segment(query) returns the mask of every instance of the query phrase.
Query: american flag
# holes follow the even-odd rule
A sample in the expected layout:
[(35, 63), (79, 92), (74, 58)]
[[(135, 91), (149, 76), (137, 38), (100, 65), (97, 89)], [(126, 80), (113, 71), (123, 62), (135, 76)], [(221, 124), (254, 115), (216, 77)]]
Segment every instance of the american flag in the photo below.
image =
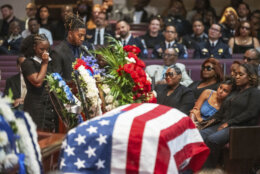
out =
[(64, 173), (90, 173), (88, 174), (111, 173), (119, 174), (126, 173), (158, 173), (162, 174), (167, 173), (176, 174), (180, 171), (188, 168), (194, 171), (199, 170), (207, 158), (209, 150), (203, 141), (198, 131), (195, 127), (190, 118), (183, 113), (176, 109), (161, 105), (144, 103), (146, 104), (133, 104), (122, 106), (107, 113), (102, 116), (97, 117), (81, 124), (77, 127), (69, 131), (66, 138), (62, 144), (60, 163), (60, 170)]

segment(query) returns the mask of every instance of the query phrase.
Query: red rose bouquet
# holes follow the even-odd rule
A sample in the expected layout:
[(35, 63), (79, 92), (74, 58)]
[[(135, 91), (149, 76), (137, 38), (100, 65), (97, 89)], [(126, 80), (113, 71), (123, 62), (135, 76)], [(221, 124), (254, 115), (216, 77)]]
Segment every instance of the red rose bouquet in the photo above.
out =
[(132, 103), (143, 102), (156, 102), (156, 98), (152, 95), (151, 86), (151, 80), (144, 70), (146, 64), (140, 59), (137, 56), (140, 51), (139, 47), (128, 45), (122, 48), (121, 44), (113, 38), (109, 38), (112, 44), (111, 44), (106, 48), (96, 51), (96, 54), (101, 54), (108, 65), (108, 74), (105, 78), (103, 82), (109, 86), (111, 90), (111, 93), (118, 102), (120, 106), (121, 105)]

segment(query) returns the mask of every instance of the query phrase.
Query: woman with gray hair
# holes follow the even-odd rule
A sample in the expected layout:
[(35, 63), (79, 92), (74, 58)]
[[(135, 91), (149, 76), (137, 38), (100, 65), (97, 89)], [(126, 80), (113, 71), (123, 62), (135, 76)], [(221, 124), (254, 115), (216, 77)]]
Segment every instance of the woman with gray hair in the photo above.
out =
[(181, 70), (175, 65), (173, 65), (169, 67), (164, 75), (167, 84), (161, 85), (156, 86), (157, 98), (157, 103), (160, 104), (176, 108), (185, 113), (188, 114), (191, 109), (193, 108), (195, 100), (194, 97), (192, 90), (180, 84), (180, 83), (182, 76)]

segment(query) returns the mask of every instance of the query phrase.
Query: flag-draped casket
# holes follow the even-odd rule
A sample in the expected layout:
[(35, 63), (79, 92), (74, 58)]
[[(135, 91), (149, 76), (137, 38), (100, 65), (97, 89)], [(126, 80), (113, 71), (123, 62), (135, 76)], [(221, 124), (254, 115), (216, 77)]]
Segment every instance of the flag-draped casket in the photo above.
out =
[(161, 105), (155, 104), (147, 104), (132, 104), (119, 107), (103, 115), (81, 124), (77, 127), (69, 131), (62, 145), (60, 164), (60, 170), (65, 173), (114, 173), (118, 174), (127, 173), (169, 173), (174, 174), (183, 169), (189, 168), (195, 171), (199, 170), (207, 158), (209, 150), (205, 144), (190, 118), (183, 113), (176, 109)]

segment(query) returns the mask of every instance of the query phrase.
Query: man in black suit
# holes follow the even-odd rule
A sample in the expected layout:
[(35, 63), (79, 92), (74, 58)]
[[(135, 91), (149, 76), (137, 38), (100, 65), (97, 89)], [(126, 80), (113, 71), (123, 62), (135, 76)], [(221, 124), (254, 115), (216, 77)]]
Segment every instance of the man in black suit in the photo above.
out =
[(165, 39), (164, 41), (156, 45), (154, 48), (152, 57), (155, 58), (162, 58), (162, 54), (166, 49), (170, 48), (174, 48), (175, 51), (180, 59), (184, 59), (188, 58), (188, 56), (187, 51), (185, 46), (177, 42), (178, 32), (177, 34), (176, 28), (174, 25), (170, 24), (165, 27), (165, 31), (163, 32)]
[(24, 29), (24, 22), (23, 22), (14, 16), (13, 9), (13, 7), (11, 5), (7, 4), (1, 6), (1, 11), (3, 19), (3, 20), (0, 21), (0, 29), (1, 27), (0, 33), (0, 37), (4, 38), (8, 36), (8, 32), (10, 23), (14, 21), (18, 21), (22, 30)]
[(51, 56), (53, 60), (54, 71), (60, 73), (63, 78), (67, 81), (73, 80), (71, 75), (73, 71), (72, 67), (72, 63), (77, 59), (75, 58), (79, 58), (83, 55), (85, 55), (90, 54), (88, 50), (92, 49), (92, 45), (86, 42), (84, 42), (86, 33), (85, 25), (82, 19), (79, 17), (75, 15), (71, 14), (69, 14), (66, 19), (65, 26), (68, 32), (67, 38), (58, 45), (57, 45), (53, 51), (52, 50)]
[(142, 55), (144, 48), (144, 47), (140, 39), (139, 38), (135, 38), (130, 32), (130, 26), (127, 22), (123, 20), (119, 20), (116, 25), (116, 34), (118, 35), (117, 37), (121, 42), (123, 46), (130, 45), (134, 45), (140, 48), (141, 52), (139, 56), (142, 58), (143, 57)]
[(218, 58), (222, 59), (231, 58), (228, 45), (224, 43), (221, 39), (222, 33), (222, 28), (220, 24), (212, 24), (210, 28), (209, 29), (208, 35), (209, 39), (208, 38), (207, 42), (203, 42), (196, 46), (194, 53), (194, 58), (196, 59), (203, 58), (207, 58), (211, 57)]
[(19, 70), (19, 73), (8, 78), (7, 78), (5, 87), (4, 91), (4, 95), (6, 96), (9, 95), (9, 90), (11, 90), (13, 95), (12, 97), (13, 97), (14, 102), (13, 106), (15, 107), (19, 107), (21, 110), (23, 105), (25, 96), (26, 96), (27, 90), (25, 82), (23, 76), (21, 72), (21, 68), (20, 67), (22, 63), (25, 59), (24, 57), (18, 57), (17, 60), (17, 66)]
[(86, 38), (88, 42), (89, 42), (95, 45), (103, 45), (107, 44), (106, 37), (107, 36), (112, 36), (112, 32), (108, 30), (105, 28), (107, 16), (106, 13), (100, 13), (96, 19), (95, 20), (96, 28), (91, 30), (87, 30)]

